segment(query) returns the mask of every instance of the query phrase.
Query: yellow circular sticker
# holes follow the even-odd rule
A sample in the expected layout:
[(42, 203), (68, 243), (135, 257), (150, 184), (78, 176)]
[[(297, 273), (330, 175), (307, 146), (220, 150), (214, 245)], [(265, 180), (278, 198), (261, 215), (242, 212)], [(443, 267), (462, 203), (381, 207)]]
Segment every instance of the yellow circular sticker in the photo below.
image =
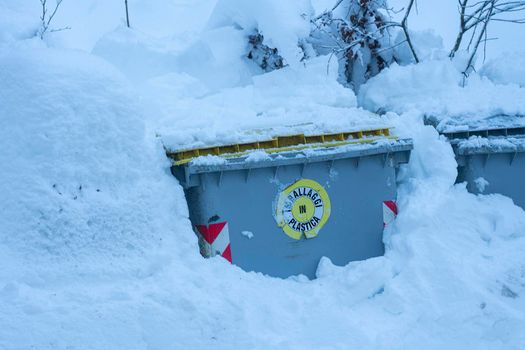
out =
[(303, 235), (307, 238), (311, 238), (316, 237), (329, 218), (331, 209), (329, 196), (326, 191), (320, 184), (315, 181), (307, 179), (301, 179), (283, 190), (279, 195), (276, 211), (276, 219), (278, 224), (288, 236), (297, 240), (301, 239)]

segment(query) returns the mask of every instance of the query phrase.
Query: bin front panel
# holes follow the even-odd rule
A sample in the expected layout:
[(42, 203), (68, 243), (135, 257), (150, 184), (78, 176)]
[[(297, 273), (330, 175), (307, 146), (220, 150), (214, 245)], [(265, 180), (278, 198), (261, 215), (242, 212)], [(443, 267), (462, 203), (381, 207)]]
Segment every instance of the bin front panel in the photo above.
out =
[[(458, 182), (467, 182), (467, 187), (470, 192), (475, 193), (498, 193), (510, 197), (518, 205), (525, 209), (525, 186), (523, 183), (525, 179), (525, 152), (517, 153), (493, 153), (469, 155), (461, 162), (465, 164), (458, 169)], [(482, 191), (476, 183), (479, 178), (485, 179), (488, 183)]]
[[(200, 174), (200, 185), (186, 190), (192, 224), (203, 225), (227, 222), (232, 262), (247, 271), (255, 271), (278, 277), (302, 274), (314, 279), (319, 259), (324, 256), (330, 258), (334, 264), (344, 265), (351, 261), (383, 255), (384, 251), (382, 240), (383, 224), (383, 201), (396, 199), (395, 168), (385, 161), (384, 154), (360, 158), (318, 162), (309, 164), (274, 167)], [(303, 237), (298, 240), (289, 236), (279, 227), (275, 218), (277, 201), (280, 192), (300, 179), (310, 179), (322, 185), (328, 194), (331, 205), (330, 217), (317, 236), (309, 239)]]

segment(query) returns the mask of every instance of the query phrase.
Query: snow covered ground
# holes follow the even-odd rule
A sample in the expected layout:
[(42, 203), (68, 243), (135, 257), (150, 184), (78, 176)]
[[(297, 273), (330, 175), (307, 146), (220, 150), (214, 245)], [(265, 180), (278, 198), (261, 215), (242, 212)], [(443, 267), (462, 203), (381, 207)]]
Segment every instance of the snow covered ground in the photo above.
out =
[[(123, 4), (99, 0), (79, 2), (65, 0), (55, 26), (73, 29), (49, 34), (44, 41), (32, 37), (38, 26), (38, 1), (0, 0), (0, 293), (0, 349), (363, 349), (525, 349), (525, 212), (504, 195), (470, 195), (463, 184), (455, 185), (456, 165), (451, 147), (432, 127), (423, 125), (424, 114), (473, 116), (496, 113), (524, 113), (523, 67), (510, 70), (503, 59), (495, 58), (465, 82), (453, 64), (438, 59), (416, 66), (392, 67), (363, 87), (358, 96), (336, 83), (337, 65), (324, 56), (303, 64), (290, 46), (284, 52), (290, 67), (264, 75), (242, 58), (244, 32), (237, 23), (271, 25), (271, 19), (284, 30), (273, 35), (276, 44), (285, 45), (302, 31), (301, 13), (309, 1), (300, 1), (279, 13), (280, 1), (267, 1), (256, 11), (245, 5), (240, 13), (230, 13), (232, 1), (224, 1), (214, 13), (215, 0), (129, 0), (133, 29), (123, 27)], [(162, 144), (181, 145), (243, 140), (247, 130), (281, 128), (285, 123), (294, 131), (329, 130), (376, 125), (393, 125), (398, 136), (414, 138), (415, 148), (410, 163), (400, 172), (398, 220), (385, 232), (386, 256), (336, 267), (327, 259), (321, 260), (316, 281), (298, 277), (283, 280), (243, 271), (221, 259), (202, 260), (188, 217), (183, 191), (171, 174)], [(390, 111), (380, 118), (367, 111)], [(328, 1), (313, 1), (315, 10)], [(289, 17), (293, 26), (282, 25)]]

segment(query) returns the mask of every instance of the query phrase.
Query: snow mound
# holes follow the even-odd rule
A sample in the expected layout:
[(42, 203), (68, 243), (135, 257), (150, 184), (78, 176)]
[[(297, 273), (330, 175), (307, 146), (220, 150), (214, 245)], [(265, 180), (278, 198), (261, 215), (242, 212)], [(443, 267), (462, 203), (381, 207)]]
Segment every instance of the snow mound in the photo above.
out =
[(0, 148), (0, 162), (10, 165), (2, 169), (0, 182), (1, 204), (0, 225), (2, 233), (0, 242), (23, 255), (28, 254), (35, 259), (50, 257), (72, 269), (73, 263), (88, 262), (88, 270), (97, 268), (103, 270), (107, 262), (94, 257), (104, 258), (132, 256), (136, 258), (159, 249), (167, 237), (163, 212), (174, 205), (172, 200), (168, 200), (161, 194), (167, 192), (177, 196), (170, 179), (164, 176), (162, 150), (154, 140), (147, 138), (141, 109), (123, 77), (108, 64), (87, 54), (70, 51), (23, 47), (0, 53), (0, 64), (3, 68), (0, 73)]
[[(155, 39), (165, 38), (168, 42), (175, 37), (189, 39), (202, 30), (217, 0), (131, 0), (128, 1), (130, 24), (131, 28)], [(100, 0), (89, 0), (85, 1), (63, 1), (53, 21), (53, 27), (58, 28), (68, 27), (72, 29), (49, 34), (47, 40), (54, 45), (62, 47), (80, 49), (88, 52), (92, 50), (99, 39), (116, 28), (126, 25), (126, 16), (124, 2)], [(6, 0), (1, 1), (24, 2), (34, 2), (32, 1)], [(55, 1), (48, 1), (49, 7), (53, 6)], [(35, 1), (36, 8), (40, 5), (39, 1)], [(34, 16), (38, 20), (39, 12)]]
[(514, 85), (498, 85), (483, 77), (473, 74), (466, 80), (449, 60), (429, 61), (418, 64), (403, 67), (396, 65), (390, 67), (364, 85), (359, 93), (358, 99), (361, 106), (372, 111), (392, 111), (400, 114), (412, 110), (417, 110), (424, 114), (438, 118), (461, 117), (471, 117), (481, 118), (496, 115), (525, 115), (525, 90)]
[(173, 44), (169, 45), (170, 41), (166, 39), (161, 41), (139, 31), (130, 29), (124, 26), (120, 26), (108, 33), (98, 40), (93, 49), (92, 53), (103, 58), (115, 66), (129, 78), (138, 83), (151, 78), (173, 71), (177, 64), (177, 55), (179, 50), (174, 49), (173, 47), (184, 46), (183, 42), (173, 40)]
[(38, 2), (31, 3), (26, 1), (0, 0), (0, 44), (12, 42), (16, 40), (29, 38), (33, 36), (37, 33), (40, 24), (39, 17), (41, 15)]
[(298, 46), (300, 39), (308, 37), (310, 30), (309, 16), (313, 11), (309, 0), (302, 0), (285, 2), (277, 0), (270, 0), (255, 2), (249, 2), (241, 0), (219, 0), (208, 22), (208, 28), (213, 29), (224, 27), (232, 27), (243, 32), (246, 49), (248, 45), (248, 36), (258, 31), (265, 37), (265, 44), (273, 48), (277, 48), (288, 64), (298, 64), (303, 56), (303, 52)]
[[(447, 57), (447, 54), (444, 49), (443, 38), (437, 34), (434, 30), (428, 29), (429, 30), (411, 31), (409, 33), (418, 57), (420, 61), (425, 61)], [(413, 55), (406, 41), (405, 35), (403, 31), (399, 31), (395, 39), (395, 46), (394, 51), (396, 52), (397, 56), (401, 58), (402, 62), (414, 62)]]
[(487, 62), (481, 69), (480, 74), (487, 77), (495, 83), (498, 84), (517, 84), (525, 88), (525, 58), (523, 53), (519, 53), (505, 53)]

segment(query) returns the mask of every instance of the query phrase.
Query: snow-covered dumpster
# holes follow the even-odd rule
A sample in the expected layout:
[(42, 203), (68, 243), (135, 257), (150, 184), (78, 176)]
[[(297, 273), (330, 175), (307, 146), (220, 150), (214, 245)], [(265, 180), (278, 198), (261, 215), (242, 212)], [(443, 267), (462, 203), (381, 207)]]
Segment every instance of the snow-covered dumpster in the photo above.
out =
[(437, 118), (427, 118), (427, 122), (434, 125), (440, 133), (446, 136), (452, 144), (458, 164), (458, 183), (466, 182), (468, 190), (473, 193), (498, 193), (509, 197), (518, 205), (525, 209), (525, 187), (522, 183), (525, 178), (525, 116), (496, 115), (491, 117), (481, 118), (448, 118), (441, 120)]
[(349, 262), (382, 255), (384, 251), (382, 240), (383, 227), (396, 216), (396, 171), (399, 165), (408, 161), (412, 144), (411, 140), (400, 140), (390, 135), (390, 129), (378, 129), (332, 134), (283, 136), (256, 142), (195, 149), (167, 151), (173, 161), (172, 172), (184, 188), (192, 223), (199, 238), (201, 254), (206, 257), (220, 255), (247, 271), (255, 271), (278, 277), (302, 274), (314, 279), (319, 260), (324, 256), (330, 258), (334, 264), (343, 265)]

